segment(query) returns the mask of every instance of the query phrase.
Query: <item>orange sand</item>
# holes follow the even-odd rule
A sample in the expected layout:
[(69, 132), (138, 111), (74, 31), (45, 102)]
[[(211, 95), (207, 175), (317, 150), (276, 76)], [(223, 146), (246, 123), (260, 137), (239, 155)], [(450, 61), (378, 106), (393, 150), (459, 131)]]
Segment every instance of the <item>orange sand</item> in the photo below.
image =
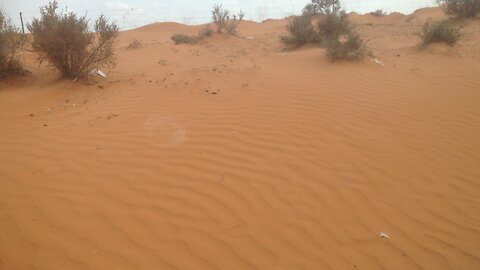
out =
[[(245, 22), (239, 29), (240, 36), (253, 38), (215, 36), (198, 45), (173, 45), (168, 38), (175, 33), (195, 33), (202, 27), (160, 23), (121, 33), (118, 51), (118, 65), (106, 79), (97, 78), (98, 83), (87, 84), (57, 79), (59, 75), (45, 66), (37, 67), (32, 54), (26, 56), (26, 63), (35, 75), (0, 81), (0, 269), (143, 269), (276, 269), (436, 269), (480, 270), (480, 21), (467, 21), (458, 47), (434, 45), (420, 52), (413, 47), (419, 42), (415, 34), (428, 17), (443, 18), (440, 9), (423, 9), (409, 16), (395, 14), (381, 18), (353, 15), (357, 28), (384, 67), (368, 60), (361, 63), (330, 63), (325, 58), (325, 49), (308, 46), (294, 51), (285, 50), (279, 39), (285, 28), (286, 20), (270, 20), (260, 24)], [(136, 38), (145, 46), (130, 50), (126, 46)], [(380, 232), (388, 233), (390, 239), (380, 239)]]

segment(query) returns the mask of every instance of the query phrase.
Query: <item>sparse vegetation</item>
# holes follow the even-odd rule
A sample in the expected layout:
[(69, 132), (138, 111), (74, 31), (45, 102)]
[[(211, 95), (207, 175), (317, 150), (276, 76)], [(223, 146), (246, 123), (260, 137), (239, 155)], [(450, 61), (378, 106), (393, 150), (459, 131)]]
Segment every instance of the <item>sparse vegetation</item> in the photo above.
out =
[(294, 17), (292, 21), (287, 25), (288, 34), (281, 37), (281, 41), (287, 45), (291, 45), (298, 46), (308, 43), (317, 42), (319, 39), (318, 34), (315, 30), (312, 24), (309, 16), (302, 15), (300, 16)]
[(311, 0), (311, 3), (307, 4), (303, 10), (303, 14), (306, 15), (323, 15), (335, 12), (340, 10), (341, 8), (340, 0)]
[(200, 39), (196, 36), (192, 36), (181, 34), (176, 34), (171, 37), (171, 40), (175, 42), (175, 44), (194, 44), (198, 42), (199, 40)]
[(385, 13), (387, 12), (382, 11), (384, 10), (379, 9), (373, 12), (371, 12), (368, 14), (378, 17), (382, 17), (388, 14)]
[(352, 28), (348, 16), (345, 11), (339, 11), (327, 14), (319, 21), (318, 26), (318, 31), (323, 43), (327, 43), (331, 41), (337, 40), (340, 35), (345, 35), (351, 32)]
[(245, 14), (244, 12), (240, 12), (237, 14), (231, 14), (231, 12), (225, 9), (223, 9), (221, 5), (218, 4), (213, 7), (212, 14), (212, 19), (217, 27), (217, 33), (226, 33), (234, 35), (236, 32), (237, 27), (244, 18)]
[(74, 79), (83, 77), (87, 75), (89, 71), (104, 66), (110, 66), (114, 64), (114, 46), (115, 40), (118, 34), (118, 26), (114, 23), (109, 23), (106, 17), (102, 15), (95, 21), (94, 27), (95, 33), (89, 30), (89, 21), (86, 16), (78, 17), (75, 13), (63, 11), (58, 11), (58, 5), (55, 0), (47, 5), (40, 8), (41, 17), (33, 19), (32, 23), (27, 26), (33, 37), (32, 48), (39, 53), (39, 62), (47, 61), (52, 66), (59, 70), (63, 76)]
[(5, 13), (0, 9), (0, 77), (11, 74), (17, 74), (22, 73), (23, 69), (20, 57), (20, 52), (25, 42), (25, 36), (20, 33), (18, 28), (15, 27)]
[(439, 42), (443, 42), (451, 46), (457, 42), (460, 37), (460, 31), (458, 27), (450, 20), (446, 20), (435, 22), (430, 19), (424, 24), (421, 34), (420, 32), (420, 37), (422, 41), (423, 46), (427, 45), (431, 43)]
[(135, 39), (127, 46), (127, 49), (136, 49), (142, 47), (142, 44), (139, 40)]
[(327, 51), (327, 57), (333, 61), (342, 60), (356, 61), (364, 58), (368, 53), (365, 44), (357, 33), (351, 32), (341, 38), (333, 40), (328, 44)]
[(480, 13), (480, 0), (437, 0), (437, 3), (442, 6), (446, 14), (450, 16), (462, 18), (475, 17)]

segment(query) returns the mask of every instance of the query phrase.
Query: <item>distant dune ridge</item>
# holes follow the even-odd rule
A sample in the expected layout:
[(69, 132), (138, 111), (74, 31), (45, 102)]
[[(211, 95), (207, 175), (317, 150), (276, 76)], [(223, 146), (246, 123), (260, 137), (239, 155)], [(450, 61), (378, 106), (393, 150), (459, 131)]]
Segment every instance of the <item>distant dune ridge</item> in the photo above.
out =
[[(444, 19), (443, 10), (429, 7), (408, 15), (396, 14), (380, 17), (372, 15), (350, 15), (358, 31), (381, 65), (369, 59), (356, 63), (339, 62), (332, 64), (325, 57), (325, 49), (309, 46), (287, 51), (278, 39), (285, 31), (286, 20), (269, 20), (263, 23), (241, 22), (237, 37), (216, 34), (194, 45), (174, 45), (170, 39), (173, 34), (195, 35), (205, 26), (189, 26), (173, 23), (159, 23), (121, 32), (117, 49), (118, 66), (107, 72), (108, 78), (91, 78), (89, 83), (60, 80), (58, 74), (45, 66), (37, 66), (33, 52), (25, 56), (26, 65), (34, 75), (0, 80), (0, 269), (285, 269), (480, 269), (480, 21), (465, 21), (458, 46), (434, 44), (419, 52), (417, 33), (428, 18)], [(136, 39), (142, 46), (126, 49)]]

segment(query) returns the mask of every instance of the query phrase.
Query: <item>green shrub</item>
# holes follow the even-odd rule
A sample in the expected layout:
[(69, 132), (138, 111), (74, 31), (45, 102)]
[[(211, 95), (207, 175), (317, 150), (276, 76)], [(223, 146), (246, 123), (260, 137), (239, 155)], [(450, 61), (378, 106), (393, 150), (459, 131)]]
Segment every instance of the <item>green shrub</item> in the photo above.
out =
[(198, 42), (199, 38), (196, 36), (192, 36), (181, 34), (176, 34), (171, 37), (171, 40), (175, 42), (175, 44), (194, 44)]
[(311, 3), (307, 4), (303, 10), (303, 14), (306, 15), (322, 15), (331, 13), (340, 10), (341, 8), (340, 0), (311, 0)]
[(430, 43), (441, 42), (447, 43), (449, 45), (453, 45), (459, 40), (460, 36), (460, 32), (459, 28), (454, 25), (452, 21), (448, 20), (438, 21), (440, 22), (435, 22), (430, 19), (424, 24), (421, 34), (420, 32), (420, 37), (424, 46), (430, 44)]
[(338, 12), (330, 13), (326, 15), (319, 21), (318, 26), (318, 31), (321, 38), (323, 42), (327, 42), (337, 40), (340, 35), (345, 35), (351, 32), (352, 28), (348, 16), (345, 11), (340, 11)]
[(319, 41), (318, 34), (315, 30), (312, 24), (309, 16), (303, 15), (302, 16), (298, 16), (293, 19), (287, 26), (288, 34), (281, 37), (281, 41), (287, 45), (291, 45), (298, 46), (308, 43), (315, 42)]
[(78, 17), (75, 13), (62, 11), (57, 12), (58, 6), (57, 2), (53, 1), (47, 5), (40, 8), (41, 17), (33, 19), (32, 23), (27, 26), (32, 35), (33, 39), (32, 47), (39, 55), (38, 60), (41, 62), (46, 61), (61, 72), (64, 77), (73, 78), (75, 79), (86, 76), (91, 70), (104, 66), (110, 66), (114, 64), (114, 43), (118, 33), (118, 26), (114, 23), (108, 23), (108, 20), (102, 15), (96, 20), (94, 26), (95, 33), (90, 30), (89, 21), (86, 16)]
[(464, 18), (472, 17), (476, 17), (480, 12), (480, 0), (437, 0), (437, 3), (442, 6), (446, 14), (450, 16)]
[(10, 74), (17, 74), (22, 73), (23, 69), (20, 57), (20, 52), (25, 42), (25, 36), (20, 33), (18, 28), (14, 26), (4, 12), (0, 10), (0, 77)]
[(240, 22), (244, 19), (245, 13), (241, 12), (237, 14), (231, 14), (230, 11), (223, 9), (221, 5), (218, 4), (213, 7), (212, 14), (212, 19), (217, 27), (217, 32), (220, 33), (236, 34), (236, 29)]
[(333, 61), (340, 60), (345, 60), (354, 61), (363, 59), (368, 53), (366, 47), (364, 43), (357, 33), (351, 32), (345, 36), (345, 40), (336, 39), (329, 42), (327, 49), (327, 57)]

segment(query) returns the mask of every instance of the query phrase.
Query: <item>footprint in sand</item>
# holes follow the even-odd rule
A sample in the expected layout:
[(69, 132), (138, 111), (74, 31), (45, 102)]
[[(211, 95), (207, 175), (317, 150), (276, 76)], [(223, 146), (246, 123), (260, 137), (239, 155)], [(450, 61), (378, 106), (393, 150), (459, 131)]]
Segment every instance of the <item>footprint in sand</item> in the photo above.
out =
[(184, 126), (173, 118), (171, 117), (159, 116), (157, 117), (151, 117), (146, 120), (143, 129), (143, 133), (147, 140), (156, 146), (170, 148), (178, 146), (184, 143), (186, 139), (186, 130)]

